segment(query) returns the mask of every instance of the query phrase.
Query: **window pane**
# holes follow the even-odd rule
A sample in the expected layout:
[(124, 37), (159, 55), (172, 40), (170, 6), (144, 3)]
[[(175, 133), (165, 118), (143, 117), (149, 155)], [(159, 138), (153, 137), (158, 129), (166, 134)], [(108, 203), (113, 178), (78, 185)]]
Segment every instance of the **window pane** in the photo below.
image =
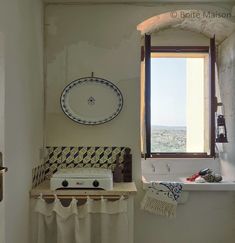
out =
[(151, 151), (159, 153), (196, 152), (204, 152), (205, 123), (204, 118), (205, 101), (204, 78), (204, 58), (200, 57), (196, 58), (184, 57), (181, 53), (179, 57), (169, 57), (169, 53), (167, 58), (161, 56), (160, 58), (151, 58)]

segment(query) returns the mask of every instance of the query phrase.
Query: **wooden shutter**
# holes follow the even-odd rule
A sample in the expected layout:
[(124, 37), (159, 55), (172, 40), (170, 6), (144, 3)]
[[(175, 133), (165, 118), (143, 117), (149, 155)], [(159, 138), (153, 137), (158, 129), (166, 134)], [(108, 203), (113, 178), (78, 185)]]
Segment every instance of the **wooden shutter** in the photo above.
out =
[(211, 109), (210, 125), (211, 123), (210, 132), (211, 141), (210, 144), (210, 152), (211, 156), (215, 157), (215, 127), (215, 115), (216, 109), (217, 103), (216, 105), (215, 86), (215, 74), (216, 56), (216, 50), (215, 35), (214, 37), (210, 39), (210, 49), (209, 53), (210, 71), (210, 86), (211, 90), (210, 95), (211, 105), (210, 109)]
[(144, 52), (145, 60), (145, 113), (146, 131), (146, 156), (148, 159), (151, 155), (151, 35), (145, 35), (145, 54)]

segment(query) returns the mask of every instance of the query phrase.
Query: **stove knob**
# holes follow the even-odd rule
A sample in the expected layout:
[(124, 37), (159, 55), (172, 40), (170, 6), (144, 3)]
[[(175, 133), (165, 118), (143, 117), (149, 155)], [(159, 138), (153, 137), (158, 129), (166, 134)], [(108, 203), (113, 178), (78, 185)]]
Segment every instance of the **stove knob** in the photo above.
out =
[(63, 180), (65, 181), (62, 181), (62, 186), (64, 187), (68, 187), (69, 184), (67, 180)]
[(94, 182), (93, 180), (93, 185), (94, 187), (98, 187), (99, 185), (99, 181), (95, 180)]

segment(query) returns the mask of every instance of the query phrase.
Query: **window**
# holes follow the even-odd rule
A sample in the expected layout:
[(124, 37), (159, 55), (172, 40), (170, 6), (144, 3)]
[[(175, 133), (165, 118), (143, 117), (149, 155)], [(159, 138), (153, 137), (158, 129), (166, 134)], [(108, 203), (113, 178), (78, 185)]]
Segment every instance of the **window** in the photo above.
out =
[(213, 157), (215, 152), (215, 76), (215, 46), (214, 37), (211, 41), (210, 46), (170, 47), (163, 47), (151, 46), (150, 40), (150, 36), (146, 36), (145, 45), (145, 81), (145, 103), (146, 109), (145, 113), (146, 131), (146, 145), (147, 157)]

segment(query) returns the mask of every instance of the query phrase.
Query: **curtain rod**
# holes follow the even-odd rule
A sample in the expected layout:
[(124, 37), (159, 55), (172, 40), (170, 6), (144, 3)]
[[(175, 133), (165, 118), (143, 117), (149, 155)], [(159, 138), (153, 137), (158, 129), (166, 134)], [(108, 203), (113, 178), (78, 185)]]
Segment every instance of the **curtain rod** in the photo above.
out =
[(119, 198), (124, 197), (124, 199), (128, 199), (128, 195), (55, 195), (47, 195), (40, 194), (36, 195), (32, 195), (29, 197), (33, 198), (37, 198), (41, 197), (45, 199), (56, 199), (54, 198), (63, 199), (74, 199), (72, 198), (79, 199), (89, 199), (87, 198), (94, 199), (121, 199)]

